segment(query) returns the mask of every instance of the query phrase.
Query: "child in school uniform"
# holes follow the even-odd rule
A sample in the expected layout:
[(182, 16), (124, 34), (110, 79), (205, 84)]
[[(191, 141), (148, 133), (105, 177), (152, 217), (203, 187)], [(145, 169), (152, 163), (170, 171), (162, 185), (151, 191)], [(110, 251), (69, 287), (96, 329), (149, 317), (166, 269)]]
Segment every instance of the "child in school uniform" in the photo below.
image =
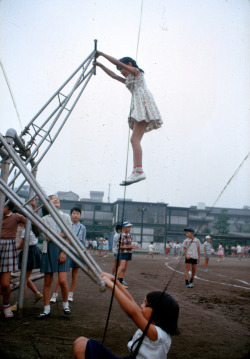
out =
[[(143, 302), (140, 307), (136, 304), (134, 300), (127, 290), (123, 287), (118, 280), (115, 284), (114, 294), (121, 307), (125, 312), (134, 322), (139, 328), (128, 343), (128, 348), (132, 354), (125, 359), (132, 358), (133, 352), (136, 356), (136, 359), (166, 359), (171, 345), (171, 335), (180, 334), (177, 326), (179, 311), (179, 305), (171, 296), (163, 292), (152, 292), (147, 294)], [(79, 337), (74, 343), (74, 355), (76, 359), (96, 359), (100, 358), (105, 359), (120, 359), (98, 342), (94, 340), (83, 337)], [(101, 275), (107, 287), (112, 291), (114, 286), (114, 276), (107, 273), (102, 273)], [(148, 324), (146, 335), (141, 342), (140, 340)], [(134, 352), (138, 350), (137, 354)]]
[(1, 292), (3, 299), (3, 312), (6, 318), (10, 318), (13, 317), (13, 313), (10, 308), (10, 295), (11, 291), (10, 286), (10, 280), (11, 272), (18, 270), (18, 253), (16, 245), (16, 235), (18, 224), (21, 223), (26, 224), (26, 218), (21, 215), (17, 213), (11, 213), (14, 208), (14, 204), (9, 201), (4, 208), (4, 212), (1, 232), (0, 247), (0, 282)]

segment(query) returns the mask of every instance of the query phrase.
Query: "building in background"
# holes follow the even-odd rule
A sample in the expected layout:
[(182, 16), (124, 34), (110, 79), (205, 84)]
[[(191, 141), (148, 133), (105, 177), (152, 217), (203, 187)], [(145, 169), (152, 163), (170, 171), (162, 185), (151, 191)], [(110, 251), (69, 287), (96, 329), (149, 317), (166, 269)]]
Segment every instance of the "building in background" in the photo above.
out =
[(204, 203), (200, 203), (196, 206), (186, 207), (180, 207), (170, 206), (166, 203), (161, 203), (135, 202), (131, 200), (125, 200), (119, 199), (113, 203), (107, 203), (103, 202), (104, 192), (99, 192), (91, 191), (89, 199), (67, 199), (61, 199), (61, 209), (68, 214), (73, 206), (77, 206), (81, 208), (82, 212), (82, 221), (87, 229), (87, 238), (102, 237), (108, 237), (112, 242), (112, 235), (115, 226), (123, 221), (130, 221), (133, 225), (131, 232), (135, 241), (143, 247), (147, 247), (149, 243), (153, 241), (158, 249), (164, 249), (167, 241), (176, 241), (181, 242), (185, 239), (183, 229), (187, 226), (191, 226), (198, 232), (197, 236), (202, 240), (209, 234), (213, 237), (214, 242), (226, 240), (228, 244), (240, 241), (243, 243), (250, 244), (250, 207), (245, 207), (242, 209), (231, 209), (206, 207)]

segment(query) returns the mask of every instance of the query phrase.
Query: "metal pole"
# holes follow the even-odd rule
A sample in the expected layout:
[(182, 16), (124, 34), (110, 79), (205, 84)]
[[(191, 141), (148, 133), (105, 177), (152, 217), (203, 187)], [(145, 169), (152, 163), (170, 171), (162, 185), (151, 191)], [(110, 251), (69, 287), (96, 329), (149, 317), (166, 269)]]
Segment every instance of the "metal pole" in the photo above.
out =
[[(3, 159), (5, 160), (1, 161), (1, 179), (6, 183), (8, 182), (9, 170), (11, 159), (9, 156), (8, 159)], [(1, 239), (1, 234), (3, 219), (4, 210), (5, 200), (5, 194), (2, 192), (0, 192), (0, 237)], [(13, 138), (9, 137), (5, 139), (12, 147), (13, 142)]]
[[(44, 234), (62, 250), (64, 251), (66, 255), (80, 266), (80, 268), (88, 274), (93, 281), (100, 283), (102, 288), (104, 284), (100, 277), (100, 273), (103, 271), (93, 266), (93, 265), (86, 256), (86, 253), (84, 252), (77, 253), (75, 249), (65, 240), (60, 236), (54, 232), (43, 223), (41, 218), (33, 211), (28, 207), (24, 208), (21, 200), (11, 188), (9, 188), (0, 178), (0, 183), (6, 191), (8, 196), (13, 203), (19, 208), (23, 211), (24, 215), (31, 220)], [(85, 262), (89, 268), (86, 268), (83, 264), (79, 259), (79, 258)], [(95, 279), (94, 275), (97, 277)]]
[(167, 210), (168, 204), (166, 204), (165, 207), (165, 228), (164, 243), (164, 252), (166, 248), (167, 236)]
[[(95, 52), (94, 61), (96, 61), (96, 57), (97, 47), (97, 39), (95, 39), (94, 42), (94, 50)], [(95, 65), (94, 71), (94, 75), (96, 75), (96, 67)]]
[(77, 237), (74, 234), (64, 223), (56, 210), (56, 208), (49, 203), (46, 194), (30, 172), (19, 158), (12, 149), (13, 148), (9, 147), (3, 136), (0, 133), (0, 139), (5, 147), (7, 151), (12, 158), (15, 163), (26, 178), (35, 192), (40, 198), (43, 204), (50, 214), (55, 221), (66, 236), (66, 237), (70, 239), (71, 244), (76, 248), (74, 249), (85, 251), (85, 253), (88, 258), (93, 264), (99, 272), (99, 275), (102, 271), (98, 264), (94, 260)]
[[(27, 218), (25, 229), (25, 237), (23, 249), (22, 254), (22, 262), (21, 269), (20, 284), (18, 293), (18, 297), (17, 306), (20, 319), (22, 317), (23, 305), (24, 301), (25, 285), (27, 269), (28, 256), (29, 248), (29, 243), (31, 227), (31, 223), (30, 219)], [(35, 194), (35, 193), (32, 187), (30, 186), (29, 197), (29, 201), (33, 199)], [(36, 179), (37, 171), (37, 167), (36, 169), (33, 173), (33, 175)]]
[(143, 226), (144, 212), (146, 209), (147, 208), (143, 207), (141, 209), (142, 213), (141, 222), (141, 245), (142, 247), (143, 232)]

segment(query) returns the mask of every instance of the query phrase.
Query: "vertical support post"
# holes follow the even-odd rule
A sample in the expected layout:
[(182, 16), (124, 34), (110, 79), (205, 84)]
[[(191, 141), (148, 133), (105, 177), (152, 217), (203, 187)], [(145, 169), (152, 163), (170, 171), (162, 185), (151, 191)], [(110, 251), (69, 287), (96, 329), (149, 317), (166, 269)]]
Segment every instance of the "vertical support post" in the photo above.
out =
[[(20, 283), (18, 295), (17, 305), (19, 318), (22, 318), (23, 309), (24, 297), (25, 287), (25, 283), (27, 268), (28, 257), (29, 247), (29, 243), (31, 227), (31, 221), (27, 218), (25, 229), (25, 236), (23, 249), (22, 256), (22, 261), (21, 270)], [(32, 187), (30, 185), (29, 196), (29, 200), (30, 200), (34, 197), (35, 193)], [(36, 178), (37, 171), (37, 167), (33, 172), (34, 177)]]
[[(97, 39), (95, 39), (94, 42), (94, 48), (95, 52), (94, 61), (96, 61), (96, 57), (97, 47)], [(94, 75), (96, 75), (96, 67), (95, 65), (94, 71)]]
[(141, 248), (142, 246), (143, 235), (143, 231), (144, 217), (144, 211), (147, 209), (144, 207), (141, 208), (142, 213), (141, 222), (141, 242), (140, 240), (141, 244)]
[[(1, 161), (1, 179), (6, 183), (8, 183), (9, 169), (11, 161), (11, 160), (10, 156), (8, 159)], [(0, 193), (0, 237), (1, 239), (1, 234), (3, 218), (4, 209), (5, 199), (5, 194), (1, 192)], [(7, 142), (11, 145), (13, 144), (13, 138), (9, 137), (6, 137)]]
[(167, 238), (167, 214), (168, 204), (166, 204), (165, 207), (165, 228), (164, 243), (164, 251), (165, 253)]

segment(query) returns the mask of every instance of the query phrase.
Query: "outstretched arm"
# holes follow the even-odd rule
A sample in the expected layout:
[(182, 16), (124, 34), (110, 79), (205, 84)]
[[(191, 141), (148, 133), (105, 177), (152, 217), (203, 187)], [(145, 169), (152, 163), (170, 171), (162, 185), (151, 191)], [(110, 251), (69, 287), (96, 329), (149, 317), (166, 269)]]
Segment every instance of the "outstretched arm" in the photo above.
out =
[[(148, 321), (142, 314), (142, 312), (129, 293), (122, 285), (119, 281), (116, 281), (115, 289), (114, 294), (117, 300), (124, 311), (135, 323), (142, 331), (146, 328)], [(114, 277), (110, 274), (103, 272), (101, 275), (107, 287), (112, 290), (114, 285)], [(154, 341), (158, 339), (157, 331), (155, 325), (151, 324), (148, 329), (147, 334), (146, 334), (148, 338)]]
[(123, 83), (125, 83), (126, 79), (122, 77), (117, 75), (112, 71), (110, 70), (102, 64), (98, 62), (93, 62), (94, 67), (95, 66), (98, 66), (111, 77), (114, 79)]
[(115, 58), (102, 52), (100, 52), (98, 51), (96, 56), (98, 57), (102, 56), (108, 60), (109, 61), (116, 66), (120, 67), (125, 69), (131, 73), (136, 77), (138, 77), (140, 74), (140, 70), (137, 68), (132, 66), (128, 66), (128, 65), (123, 63)]

